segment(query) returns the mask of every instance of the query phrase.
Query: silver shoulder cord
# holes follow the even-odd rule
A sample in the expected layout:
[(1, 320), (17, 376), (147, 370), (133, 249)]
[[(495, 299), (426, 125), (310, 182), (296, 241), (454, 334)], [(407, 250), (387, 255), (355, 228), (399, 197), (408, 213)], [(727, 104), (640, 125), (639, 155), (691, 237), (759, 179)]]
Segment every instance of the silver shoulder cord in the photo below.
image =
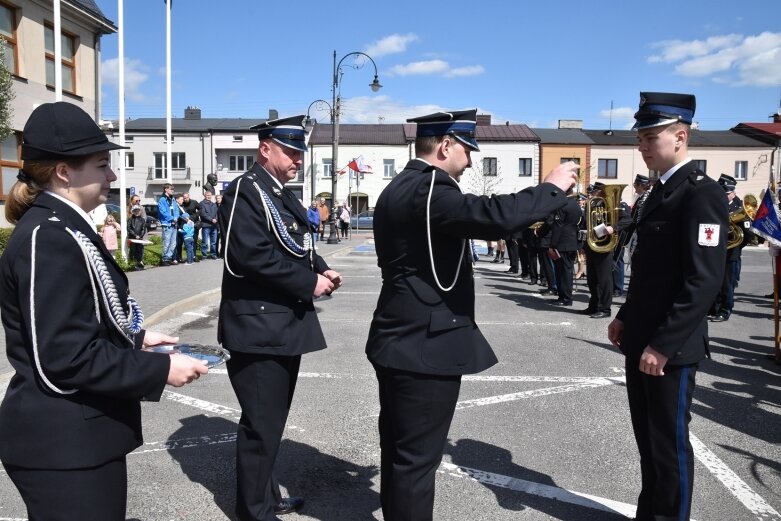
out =
[[(462, 239), (462, 246), (454, 279), (452, 283), (449, 287), (445, 288), (442, 286), (437, 275), (434, 260), (431, 236), (430, 215), (430, 206), (435, 179), (436, 170), (432, 170), (431, 181), (427, 200), (426, 213), (426, 221), (428, 245), (429, 254), (432, 272), (435, 282), (440, 290), (444, 292), (450, 292), (454, 287), (458, 279), (463, 260), (466, 243), (466, 239)], [(460, 186), (458, 186), (459, 190), (460, 192)]]
[[(114, 284), (99, 251), (83, 233), (66, 228), (81, 250), (90, 279), (97, 322), (101, 323), (100, 306), (95, 280), (99, 281), (100, 295), (112, 324), (119, 333), (132, 344), (134, 344), (134, 335), (140, 332), (143, 314), (133, 298), (128, 296), (128, 303), (131, 315), (130, 320), (125, 312)], [(40, 225), (33, 230), (31, 245), (30, 306), (30, 316), (33, 350), (34, 357), (37, 371), (42, 380), (49, 389), (59, 394), (72, 394), (78, 391), (61, 389), (54, 385), (45, 375), (42, 368), (38, 351), (35, 311), (35, 283), (37, 235)]]
[[(304, 243), (303, 247), (296, 245), (303, 251), (296, 251), (287, 244), (285, 238), (282, 237), (275, 223), (281, 225), (281, 221), (278, 213), (275, 207), (264, 197), (265, 193), (260, 188), (253, 180), (253, 186), (257, 191), (263, 207), (266, 218), (268, 229), (273, 231), (275, 236), (282, 247), (292, 255), (301, 258), (309, 255), (311, 267), (313, 263), (312, 253), (313, 249), (311, 234), (307, 232), (304, 236)], [(242, 278), (243, 276), (235, 274), (230, 268), (228, 264), (228, 257), (227, 253), (233, 216), (238, 195), (241, 179), (237, 182), (236, 193), (233, 203), (226, 233), (224, 258), (226, 267), (231, 275), (237, 278)], [(288, 237), (291, 241), (293, 239)]]
[(232, 221), (235, 209), (236, 203), (238, 199), (239, 191), (242, 178), (240, 177), (237, 183), (236, 190), (227, 227), (223, 254), (225, 267), (232, 276), (236, 278), (243, 278), (243, 275), (236, 274), (229, 266), (229, 260), (228, 251), (230, 240), (230, 234), (232, 225)]

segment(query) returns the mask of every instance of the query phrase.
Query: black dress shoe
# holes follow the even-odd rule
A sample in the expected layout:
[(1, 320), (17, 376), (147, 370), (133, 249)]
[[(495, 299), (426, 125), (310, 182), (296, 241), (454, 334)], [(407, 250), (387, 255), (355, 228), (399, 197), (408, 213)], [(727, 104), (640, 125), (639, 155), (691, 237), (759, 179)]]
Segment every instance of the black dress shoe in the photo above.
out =
[(712, 322), (724, 322), (728, 320), (729, 318), (728, 316), (721, 314), (720, 314), (708, 319)]
[(545, 295), (557, 295), (557, 292), (554, 290), (549, 289), (545, 289), (540, 291), (539, 294), (544, 296)]
[(590, 318), (604, 318), (609, 317), (611, 316), (611, 312), (605, 311), (598, 311), (590, 315)]
[(507, 273), (516, 274), (518, 273), (518, 270), (516, 269), (511, 268), (507, 270)]
[(563, 300), (559, 299), (551, 303), (553, 305), (563, 307), (568, 306), (566, 307), (572, 306), (572, 301)]
[(284, 498), (274, 507), (274, 511), (276, 515), (282, 515), (294, 512), (296, 511), (304, 505), (304, 497), (287, 497), (289, 498)]
[(520, 278), (523, 279), (529, 279), (529, 277), (530, 277), (528, 273), (521, 273)]
[(537, 281), (536, 279), (532, 279), (529, 281), (529, 285), (537, 285)]
[(578, 314), (585, 315), (590, 315), (594, 314), (597, 310), (593, 308), (588, 308), (581, 310), (577, 311)]
[(614, 291), (613, 294), (614, 297), (623, 297), (624, 295), (625, 294), (621, 291)]

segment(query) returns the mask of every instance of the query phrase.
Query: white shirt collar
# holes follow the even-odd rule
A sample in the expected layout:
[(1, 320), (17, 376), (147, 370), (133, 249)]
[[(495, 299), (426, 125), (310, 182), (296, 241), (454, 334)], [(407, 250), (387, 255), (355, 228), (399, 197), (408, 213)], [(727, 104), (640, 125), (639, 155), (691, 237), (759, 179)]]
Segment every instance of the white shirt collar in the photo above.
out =
[(673, 174), (683, 166), (692, 160), (688, 157), (681, 162), (675, 165), (659, 178), (659, 180), (662, 184), (666, 183)]
[(97, 231), (96, 225), (86, 212), (81, 208), (77, 205), (71, 201), (49, 190), (45, 190), (45, 194), (46, 193), (50, 195), (63, 202), (69, 206), (81, 216), (89, 225), (93, 230), (93, 231)]
[(271, 174), (267, 169), (261, 165), (259, 165), (262, 169), (269, 177), (278, 186), (280, 190), (284, 189), (284, 187), (280, 181), (272, 175)]

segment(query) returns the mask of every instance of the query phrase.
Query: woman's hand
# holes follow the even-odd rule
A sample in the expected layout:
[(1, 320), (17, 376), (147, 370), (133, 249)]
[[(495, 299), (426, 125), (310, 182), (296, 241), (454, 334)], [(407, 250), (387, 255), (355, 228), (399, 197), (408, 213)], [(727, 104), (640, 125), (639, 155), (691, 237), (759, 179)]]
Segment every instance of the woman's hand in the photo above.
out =
[(180, 387), (193, 381), (198, 379), (200, 375), (208, 372), (207, 364), (205, 360), (198, 360), (182, 354), (176, 353), (170, 355), (170, 366), (167, 380), (167, 384), (176, 387)]
[(179, 341), (179, 337), (174, 337), (163, 333), (152, 331), (146, 331), (143, 341), (143, 348), (164, 344), (175, 344)]

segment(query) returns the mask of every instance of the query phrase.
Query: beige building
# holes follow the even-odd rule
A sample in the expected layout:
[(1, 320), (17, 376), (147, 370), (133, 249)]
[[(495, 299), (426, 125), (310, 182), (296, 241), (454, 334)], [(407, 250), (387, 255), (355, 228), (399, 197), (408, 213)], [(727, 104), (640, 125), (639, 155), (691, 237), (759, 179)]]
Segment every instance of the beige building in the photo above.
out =
[[(0, 164), (2, 171), (0, 178), (0, 207), (7, 192), (16, 180), (17, 171), (21, 167), (19, 142), (24, 124), (34, 108), (43, 103), (55, 101), (54, 82), (55, 71), (54, 54), (54, 21), (52, 0), (0, 0), (0, 37), (5, 47), (5, 65), (12, 74), (14, 94), (12, 127), (16, 132), (1, 143), (0, 150)], [(62, 85), (63, 100), (77, 105), (96, 119), (100, 112), (100, 43), (102, 35), (114, 33), (118, 30), (113, 23), (105, 17), (94, 0), (61, 0)], [(3, 217), (0, 211), (0, 225), (4, 224)]]

